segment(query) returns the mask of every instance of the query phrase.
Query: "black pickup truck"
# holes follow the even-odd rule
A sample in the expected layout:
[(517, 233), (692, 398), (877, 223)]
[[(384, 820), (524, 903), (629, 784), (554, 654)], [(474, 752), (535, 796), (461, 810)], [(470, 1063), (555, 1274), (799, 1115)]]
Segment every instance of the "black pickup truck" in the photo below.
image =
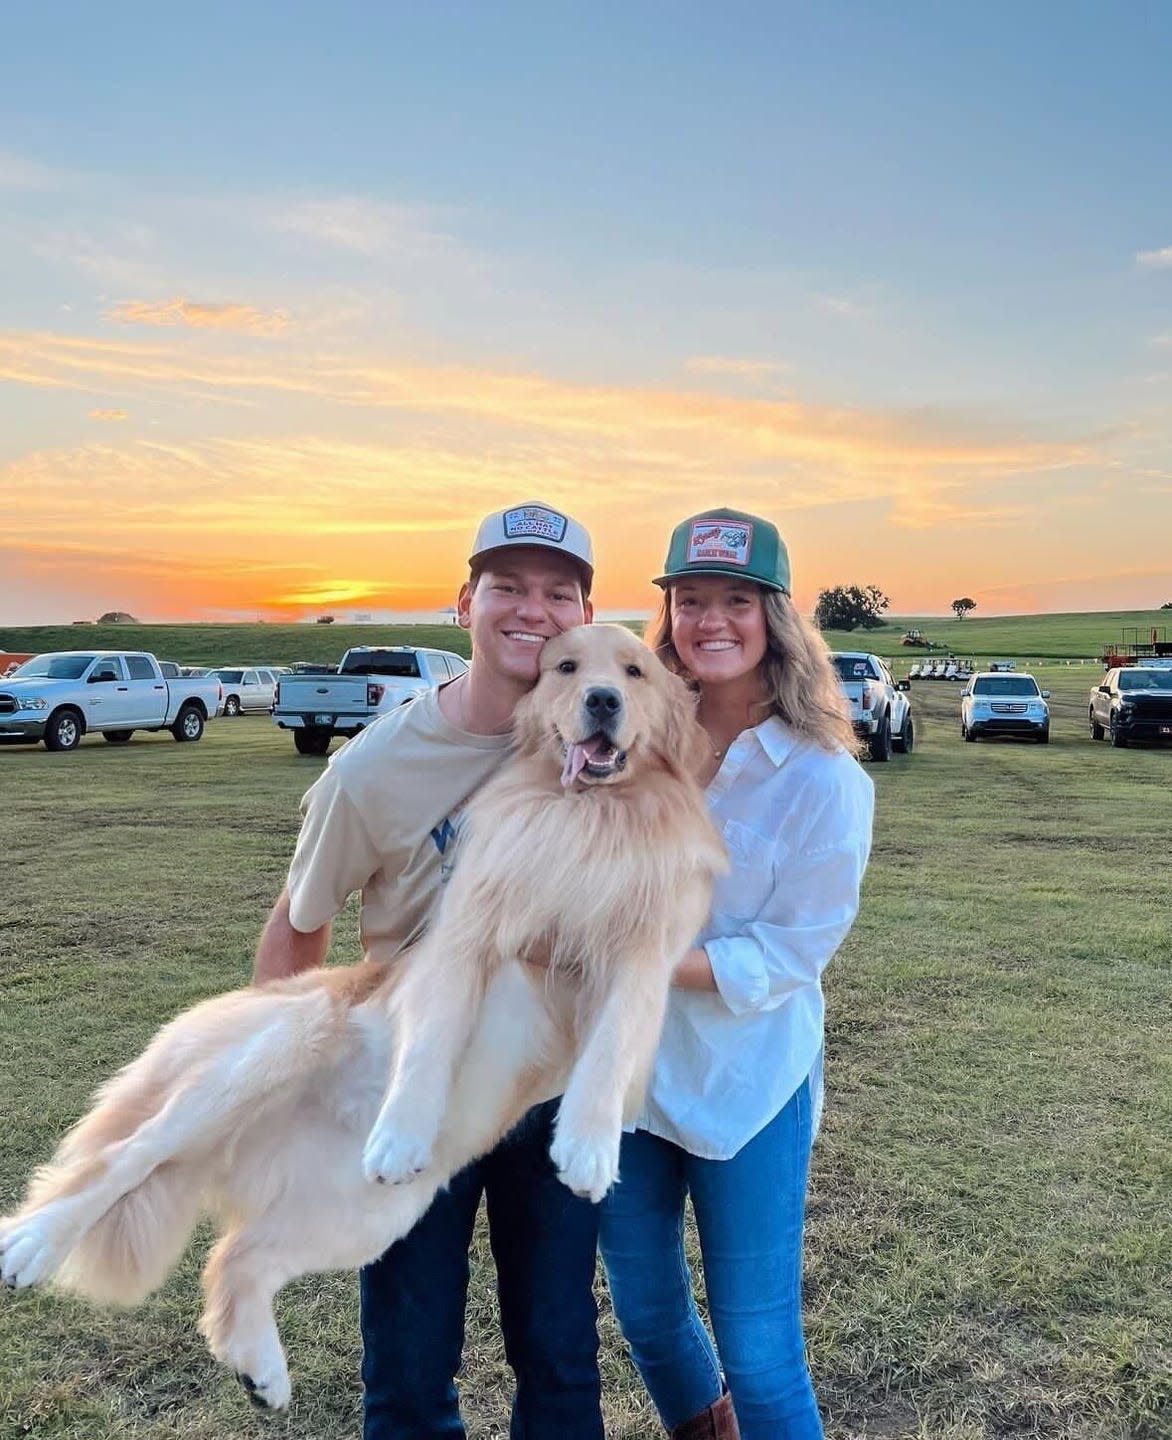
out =
[(1091, 738), (1097, 741), (1108, 737), (1113, 746), (1123, 746), (1133, 740), (1172, 741), (1172, 667), (1129, 666), (1110, 669), (1102, 681), (1090, 694), (1089, 719)]

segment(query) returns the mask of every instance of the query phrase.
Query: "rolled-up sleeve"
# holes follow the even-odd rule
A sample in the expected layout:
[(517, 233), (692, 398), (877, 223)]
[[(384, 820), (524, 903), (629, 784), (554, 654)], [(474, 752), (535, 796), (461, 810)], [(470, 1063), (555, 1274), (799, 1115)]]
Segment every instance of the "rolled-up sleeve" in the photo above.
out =
[(382, 862), (360, 814), (331, 765), (302, 798), (303, 819), (287, 881), (290, 922), (301, 933), (311, 933), (336, 918), (351, 893), (361, 890), (376, 872)]
[(800, 988), (817, 983), (826, 966), (849, 931), (858, 910), (861, 884), (870, 850), (873, 807), (872, 790), (868, 779), (865, 786), (834, 790), (796, 849), (788, 851), (778, 866), (774, 884), (755, 917), (739, 923), (735, 932), (713, 936), (704, 942), (720, 997), (734, 1014), (774, 1009)]

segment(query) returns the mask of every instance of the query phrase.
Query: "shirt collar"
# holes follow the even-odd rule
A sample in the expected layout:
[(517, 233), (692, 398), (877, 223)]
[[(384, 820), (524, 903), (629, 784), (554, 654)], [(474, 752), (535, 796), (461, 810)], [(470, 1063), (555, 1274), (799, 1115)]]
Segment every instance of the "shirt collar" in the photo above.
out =
[(796, 743), (795, 739), (789, 730), (777, 716), (771, 716), (749, 732), (755, 735), (762, 749), (776, 768), (780, 767), (791, 753)]

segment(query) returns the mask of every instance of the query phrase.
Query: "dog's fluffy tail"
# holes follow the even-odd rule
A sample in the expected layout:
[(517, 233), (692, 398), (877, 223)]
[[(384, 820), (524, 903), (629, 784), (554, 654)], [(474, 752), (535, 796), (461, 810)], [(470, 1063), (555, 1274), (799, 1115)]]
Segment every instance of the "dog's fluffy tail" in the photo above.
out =
[[(144, 1053), (100, 1089), (93, 1107), (64, 1139), (52, 1160), (35, 1174), (16, 1221), (51, 1207), (73, 1211), (77, 1237), (53, 1277), (56, 1283), (103, 1303), (134, 1304), (159, 1286), (181, 1256), (203, 1206), (210, 1172), (223, 1167), (249, 1119), (259, 1119), (312, 1063), (317, 1049), (344, 1016), (345, 1006), (334, 1005), (323, 987), (307, 987), (301, 992), (238, 991), (192, 1008), (163, 1029)], [(87, 1196), (97, 1206), (104, 1186), (115, 1189), (98, 1213), (87, 1211)], [(136, 1177), (126, 1190), (117, 1190), (122, 1172)]]
[(185, 1249), (201, 1209), (201, 1189), (197, 1173), (176, 1160), (157, 1167), (144, 1182), (115, 1202), (72, 1250), (55, 1278), (58, 1285), (102, 1304), (129, 1305), (139, 1303), (163, 1283)]

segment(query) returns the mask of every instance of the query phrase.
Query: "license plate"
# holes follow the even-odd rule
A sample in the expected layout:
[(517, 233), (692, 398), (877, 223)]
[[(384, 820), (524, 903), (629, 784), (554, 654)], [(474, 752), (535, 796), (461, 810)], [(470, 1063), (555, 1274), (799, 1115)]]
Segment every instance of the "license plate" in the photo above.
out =
[(314, 723), (319, 726), (331, 726), (334, 722), (334, 716), (330, 714), (317, 714), (314, 718)]

